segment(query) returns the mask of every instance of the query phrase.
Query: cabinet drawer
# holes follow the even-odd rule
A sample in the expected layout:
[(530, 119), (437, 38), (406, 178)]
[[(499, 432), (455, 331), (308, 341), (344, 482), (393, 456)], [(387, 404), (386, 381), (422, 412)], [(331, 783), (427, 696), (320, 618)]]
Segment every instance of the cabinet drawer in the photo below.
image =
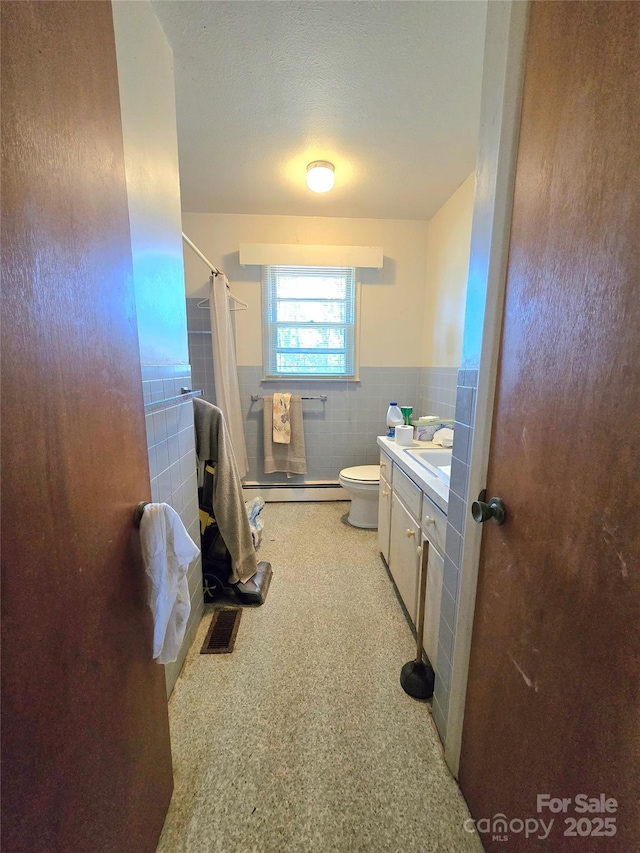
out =
[(390, 486), (392, 482), (393, 464), (391, 459), (383, 452), (381, 450), (380, 455), (380, 471), (381, 477), (384, 477), (387, 481)]
[(393, 479), (392, 483), (394, 492), (401, 498), (406, 507), (412, 514), (416, 520), (420, 519), (422, 493), (420, 488), (408, 477), (404, 473), (397, 465), (393, 465)]
[(444, 554), (445, 546), (447, 517), (428, 497), (424, 496), (422, 506), (422, 531), (436, 547), (440, 552)]

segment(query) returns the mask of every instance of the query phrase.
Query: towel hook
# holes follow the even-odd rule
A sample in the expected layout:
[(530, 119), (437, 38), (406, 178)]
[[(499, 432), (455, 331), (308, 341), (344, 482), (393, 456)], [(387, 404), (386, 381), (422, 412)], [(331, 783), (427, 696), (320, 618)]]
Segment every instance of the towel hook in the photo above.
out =
[(139, 528), (140, 526), (145, 507), (151, 503), (148, 501), (141, 501), (137, 506), (135, 511), (134, 520), (135, 527)]

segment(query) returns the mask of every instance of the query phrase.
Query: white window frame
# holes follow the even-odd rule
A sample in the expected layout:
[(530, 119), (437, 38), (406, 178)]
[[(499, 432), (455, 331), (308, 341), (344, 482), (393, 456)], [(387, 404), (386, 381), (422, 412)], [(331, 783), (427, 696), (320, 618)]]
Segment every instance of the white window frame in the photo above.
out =
[[(291, 265), (264, 265), (263, 269), (262, 286), (262, 326), (263, 348), (263, 381), (275, 381), (310, 382), (359, 381), (360, 319), (360, 282), (358, 281), (356, 268), (352, 268), (354, 289), (353, 297), (354, 317), (351, 326), (351, 335), (346, 337), (351, 339), (353, 372), (346, 374), (288, 373), (278, 372), (271, 360), (275, 350), (272, 346), (272, 336), (276, 333), (278, 326), (273, 317), (273, 307), (271, 303), (271, 290), (269, 283), (271, 272), (274, 268), (291, 269)], [(317, 270), (321, 269), (334, 270), (341, 267), (325, 265), (308, 265), (309, 269)], [(298, 270), (305, 270), (304, 266), (295, 265)]]

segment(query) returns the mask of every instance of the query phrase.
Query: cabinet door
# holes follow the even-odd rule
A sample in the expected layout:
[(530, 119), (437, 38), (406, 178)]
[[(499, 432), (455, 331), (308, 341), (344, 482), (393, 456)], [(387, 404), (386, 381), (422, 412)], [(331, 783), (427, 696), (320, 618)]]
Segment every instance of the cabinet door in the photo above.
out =
[(436, 669), (438, 642), (440, 612), (444, 562), (443, 557), (435, 547), (423, 538), (423, 547), (429, 549), (427, 567), (427, 583), (425, 597), (425, 619), (423, 647), (432, 666)]
[(378, 524), (378, 537), (380, 550), (385, 560), (389, 563), (389, 548), (390, 532), (391, 510), (391, 488), (389, 484), (383, 476), (380, 477), (379, 501)]
[(411, 618), (415, 625), (416, 617), (420, 556), (418, 551), (420, 544), (420, 527), (418, 523), (408, 511), (397, 496), (393, 493), (392, 502), (391, 523), (389, 557), (389, 567), (399, 593)]

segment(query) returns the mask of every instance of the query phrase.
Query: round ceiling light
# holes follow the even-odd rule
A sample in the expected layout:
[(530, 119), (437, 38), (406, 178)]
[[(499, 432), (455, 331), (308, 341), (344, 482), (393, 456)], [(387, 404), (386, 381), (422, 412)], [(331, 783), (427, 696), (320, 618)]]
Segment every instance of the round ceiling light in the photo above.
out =
[(334, 165), (327, 161), (314, 161), (307, 166), (307, 175), (306, 180), (308, 188), (314, 192), (319, 193), (324, 193), (332, 189), (334, 185)]

